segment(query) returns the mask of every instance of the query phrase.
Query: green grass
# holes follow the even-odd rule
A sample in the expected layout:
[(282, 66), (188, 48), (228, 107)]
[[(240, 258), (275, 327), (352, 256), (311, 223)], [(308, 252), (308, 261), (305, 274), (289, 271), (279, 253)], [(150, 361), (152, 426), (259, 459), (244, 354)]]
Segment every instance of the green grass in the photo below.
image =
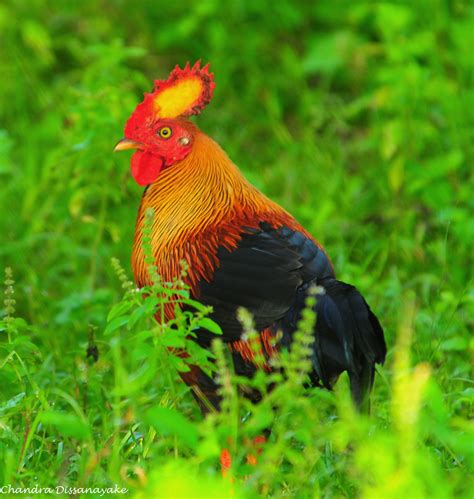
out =
[[(126, 487), (136, 497), (191, 495), (247, 497), (471, 497), (473, 464), (472, 373), (474, 298), (474, 178), (473, 6), (469, 1), (369, 2), (220, 2), (213, 0), (190, 2), (59, 2), (8, 0), (0, 5), (0, 208), (0, 268), (11, 268), (5, 279), (5, 309), (0, 320), (0, 486)], [(341, 279), (357, 285), (383, 322), (389, 347), (387, 362), (377, 377), (370, 419), (354, 413), (344, 377), (333, 393), (298, 388), (305, 371), (305, 341), (308, 325), (302, 327), (298, 352), (281, 357), (289, 375), (255, 408), (238, 395), (227, 358), (218, 342), (214, 348), (225, 401), (223, 412), (203, 419), (177, 372), (183, 364), (166, 350), (169, 343), (186, 344), (195, 360), (209, 368), (207, 356), (185, 338), (194, 321), (203, 321), (202, 311), (195, 317), (180, 316), (173, 335), (150, 317), (160, 302), (134, 293), (128, 283), (131, 242), (141, 190), (131, 179), (127, 157), (111, 153), (127, 118), (155, 78), (165, 77), (173, 66), (201, 58), (212, 63), (217, 85), (214, 100), (196, 122), (219, 142), (254, 184), (294, 214), (327, 249)], [(255, 467), (245, 464), (251, 439), (271, 423), (273, 431)], [(221, 479), (218, 461), (221, 448), (229, 447), (234, 457), (233, 482)], [(253, 382), (264, 391), (273, 378), (260, 374)]]

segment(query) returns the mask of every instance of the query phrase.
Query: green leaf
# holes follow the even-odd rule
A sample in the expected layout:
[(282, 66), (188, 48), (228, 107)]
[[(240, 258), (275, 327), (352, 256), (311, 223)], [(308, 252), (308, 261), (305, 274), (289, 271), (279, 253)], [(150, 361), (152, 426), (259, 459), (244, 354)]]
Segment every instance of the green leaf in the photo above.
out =
[(21, 392), (16, 395), (0, 405), (0, 414), (2, 414), (6, 412), (6, 411), (15, 407), (22, 401), (26, 394), (25, 392)]
[(181, 358), (174, 355), (171, 355), (169, 358), (171, 363), (175, 369), (176, 369), (180, 372), (189, 372), (190, 370), (189, 366), (184, 362)]
[(254, 415), (248, 423), (248, 427), (251, 432), (257, 433), (261, 431), (266, 428), (270, 427), (272, 425), (274, 418), (274, 413), (271, 408), (263, 407), (259, 407), (257, 411), (256, 411)]
[(111, 334), (114, 331), (118, 329), (128, 323), (129, 319), (129, 315), (125, 315), (117, 317), (110, 322), (108, 324), (105, 329), (104, 334), (105, 335)]
[(132, 304), (131, 302), (125, 301), (121, 301), (113, 306), (109, 312), (108, 316), (107, 317), (107, 321), (110, 322), (115, 318), (124, 314), (131, 308)]
[(179, 296), (183, 298), (188, 299), (189, 297), (189, 292), (188, 290), (176, 289), (174, 291), (173, 289), (173, 294), (177, 296)]
[(63, 436), (72, 437), (80, 440), (84, 440), (90, 437), (90, 430), (89, 425), (80, 418), (77, 415), (54, 411), (46, 411), (41, 416), (41, 420), (43, 424), (54, 426)]
[(187, 299), (186, 302), (187, 305), (191, 305), (193, 307), (197, 310), (201, 312), (206, 313), (209, 311), (210, 307), (203, 304), (195, 300), (191, 299)]
[(153, 337), (153, 331), (149, 330), (142, 330), (134, 335), (133, 337), (133, 341), (138, 343), (141, 342), (145, 341), (149, 338)]
[(215, 322), (211, 319), (206, 317), (202, 318), (199, 322), (199, 326), (217, 335), (222, 335), (223, 333), (221, 327)]
[(31, 342), (29, 336), (27, 336), (21, 335), (23, 336), (19, 336), (13, 341), (13, 345), (15, 349), (23, 349), (26, 351), (37, 351), (39, 350), (38, 346)]
[(149, 317), (153, 316), (156, 312), (156, 308), (160, 300), (155, 296), (148, 296), (144, 301), (142, 305), (135, 310), (131, 315), (127, 326), (129, 330), (141, 319), (145, 317)]
[(172, 409), (164, 407), (158, 406), (146, 412), (144, 419), (147, 423), (151, 425), (160, 433), (167, 436), (176, 436), (185, 444), (194, 449), (198, 443), (198, 432), (196, 426), (193, 424), (180, 413)]
[(468, 346), (468, 339), (464, 337), (458, 336), (453, 337), (442, 342), (440, 346), (441, 350), (448, 351), (463, 351), (467, 350)]
[(318, 73), (325, 74), (330, 74), (343, 67), (346, 60), (355, 41), (352, 33), (346, 30), (342, 30), (326, 35), (319, 33), (310, 40), (309, 48), (302, 62), (304, 72), (307, 74), (314, 74)]
[(393, 161), (392, 161), (388, 170), (388, 177), (390, 186), (394, 192), (398, 192), (401, 188), (404, 182), (405, 172), (404, 162), (401, 158), (397, 158)]
[(184, 348), (185, 346), (185, 342), (184, 338), (180, 337), (176, 334), (175, 334), (171, 331), (167, 333), (166, 333), (161, 336), (161, 341), (164, 346), (174, 348)]
[(127, 327), (129, 330), (133, 328), (146, 314), (145, 306), (141, 306), (134, 310), (133, 313), (130, 315)]

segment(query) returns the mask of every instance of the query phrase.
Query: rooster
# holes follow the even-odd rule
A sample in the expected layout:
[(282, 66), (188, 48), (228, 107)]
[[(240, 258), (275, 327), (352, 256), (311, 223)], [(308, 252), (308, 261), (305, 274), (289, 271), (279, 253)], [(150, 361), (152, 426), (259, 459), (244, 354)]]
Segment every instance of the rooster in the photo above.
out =
[[(158, 270), (164, 282), (171, 282), (181, 275), (181, 262), (185, 260), (189, 267), (186, 279), (193, 298), (212, 307), (211, 318), (222, 327), (222, 339), (231, 349), (236, 373), (251, 377), (258, 367), (249, 342), (242, 338), (242, 327), (235, 312), (242, 306), (251, 313), (260, 336), (267, 369), (271, 369), (269, 360), (283, 347), (291, 348), (292, 338), (310, 289), (317, 285), (322, 291), (315, 306), (317, 316), (312, 347), (312, 384), (330, 389), (343, 371), (348, 371), (353, 399), (359, 407), (366, 402), (374, 381), (375, 364), (385, 361), (386, 348), (382, 327), (357, 288), (336, 279), (332, 263), (322, 246), (286, 211), (249, 183), (221, 147), (186, 118), (200, 113), (211, 100), (215, 85), (209, 65), (202, 67), (198, 61), (192, 68), (188, 63), (182, 70), (177, 66), (166, 80), (155, 81), (153, 92), (147, 94), (126, 123), (124, 137), (115, 147), (115, 151), (135, 149), (131, 162), (131, 172), (136, 182), (145, 188), (138, 214), (132, 256), (132, 267), (138, 287), (151, 284), (142, 247), (142, 238), (146, 209), (152, 207), (155, 215), (152, 228), (152, 249)], [(191, 366), (190, 371), (182, 374), (204, 412), (209, 405), (219, 408), (218, 386), (215, 381), (196, 366)], [(209, 347), (213, 334), (203, 330), (198, 332), (196, 341), (205, 348)], [(165, 309), (166, 320), (173, 318), (173, 308)], [(209, 404), (202, 403), (205, 396)]]

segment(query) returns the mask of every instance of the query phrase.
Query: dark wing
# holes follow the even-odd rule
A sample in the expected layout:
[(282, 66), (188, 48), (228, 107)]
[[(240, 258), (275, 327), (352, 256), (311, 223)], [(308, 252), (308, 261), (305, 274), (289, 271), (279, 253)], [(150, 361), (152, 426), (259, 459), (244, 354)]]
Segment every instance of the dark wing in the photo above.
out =
[[(215, 271), (212, 282), (201, 281), (199, 301), (212, 306), (214, 311), (211, 317), (222, 327), (224, 341), (239, 341), (242, 328), (236, 317), (238, 307), (245, 307), (253, 316), (257, 330), (262, 330), (284, 317), (293, 305), (298, 288), (303, 284), (314, 279), (333, 276), (333, 271), (328, 257), (312, 240), (300, 232), (284, 227), (276, 229), (267, 223), (262, 223), (259, 230), (248, 229), (244, 232), (236, 248), (230, 251), (220, 247), (218, 254), (220, 265)], [(205, 341), (209, 339), (204, 332), (199, 332), (200, 339)]]

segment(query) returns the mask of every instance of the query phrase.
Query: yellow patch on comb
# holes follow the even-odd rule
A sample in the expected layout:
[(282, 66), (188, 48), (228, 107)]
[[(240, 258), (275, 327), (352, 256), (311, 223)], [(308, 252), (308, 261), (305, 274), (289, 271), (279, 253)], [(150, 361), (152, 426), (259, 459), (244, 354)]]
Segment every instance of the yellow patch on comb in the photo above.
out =
[(153, 101), (154, 111), (162, 118), (174, 118), (185, 114), (194, 107), (198, 103), (203, 92), (203, 82), (198, 76), (194, 76), (178, 81), (171, 86), (159, 92)]

